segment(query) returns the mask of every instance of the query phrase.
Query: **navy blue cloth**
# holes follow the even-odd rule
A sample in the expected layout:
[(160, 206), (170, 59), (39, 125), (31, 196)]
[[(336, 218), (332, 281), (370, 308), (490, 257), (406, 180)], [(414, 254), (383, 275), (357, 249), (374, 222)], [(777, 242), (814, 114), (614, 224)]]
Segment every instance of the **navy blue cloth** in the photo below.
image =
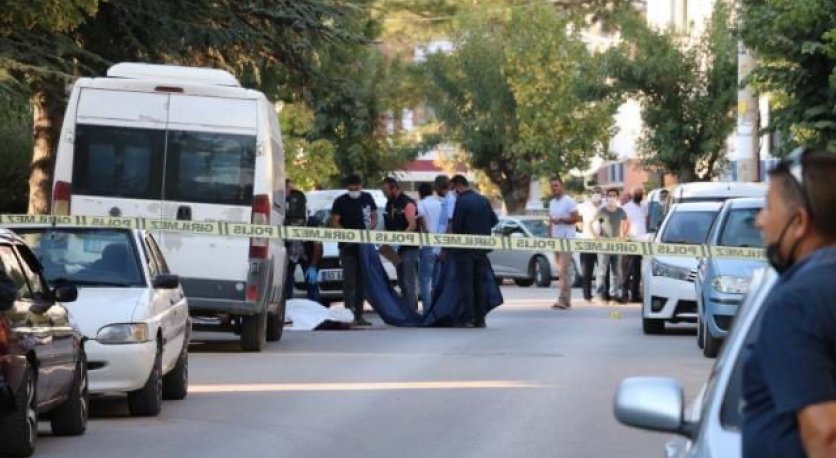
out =
[(744, 392), (743, 455), (747, 458), (763, 458), (774, 457), (789, 458), (806, 456), (802, 446), (797, 418), (798, 411), (812, 405), (836, 400), (836, 281), (836, 248), (825, 248), (816, 251), (786, 272), (771, 291), (766, 303), (757, 336), (745, 355), (743, 387)]
[[(434, 270), (435, 284), (432, 305), (423, 315), (411, 309), (391, 285), (378, 253), (372, 245), (360, 245), (361, 262), (364, 267), (363, 283), (366, 298), (384, 322), (389, 325), (404, 327), (446, 327), (462, 324), (464, 306), (462, 302), (459, 284), (457, 280), (454, 263), (448, 260), (438, 261)], [(504, 300), (492, 270), (488, 269), (484, 279), (484, 284), (488, 295), (489, 311), (502, 304)]]
[(483, 196), (471, 190), (468, 190), (459, 195), (457, 199), (452, 222), (452, 232), (456, 234), (485, 235), (490, 235), (493, 228), (498, 223), (498, 219), (489, 201)]

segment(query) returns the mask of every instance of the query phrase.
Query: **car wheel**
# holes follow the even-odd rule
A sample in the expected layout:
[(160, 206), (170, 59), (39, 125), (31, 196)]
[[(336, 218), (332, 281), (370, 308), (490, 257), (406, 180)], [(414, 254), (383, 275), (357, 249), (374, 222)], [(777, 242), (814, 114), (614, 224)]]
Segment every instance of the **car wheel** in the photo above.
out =
[(241, 344), (244, 351), (250, 351), (255, 352), (262, 351), (266, 342), (267, 314), (266, 311), (255, 315), (245, 316), (241, 316)]
[(517, 286), (522, 287), (529, 287), (533, 285), (535, 280), (531, 279), (514, 279), (514, 282)]
[(702, 319), (698, 317), (697, 326), (697, 335), (696, 339), (698, 348), (703, 349), (704, 349), (704, 329), (702, 321)]
[(166, 400), (181, 400), (186, 398), (188, 393), (189, 378), (188, 365), (188, 339), (185, 339), (175, 367), (167, 374), (163, 378), (163, 388), (162, 397)]
[(20, 407), (7, 415), (0, 418), (0, 456), (17, 456), (26, 457), (33, 454), (36, 446), (38, 421), (36, 384), (36, 377), (33, 368), (27, 363), (19, 389), (15, 396), (15, 405)]
[(552, 275), (550, 266), (548, 261), (541, 256), (538, 256), (533, 259), (531, 264), (532, 274), (531, 276), (538, 287), (550, 287), (552, 280)]
[(68, 398), (64, 403), (53, 410), (50, 414), (51, 427), (53, 434), (61, 436), (75, 436), (83, 434), (86, 430), (89, 413), (88, 375), (86, 357), (82, 351), (78, 362), (74, 378), (70, 388)]
[(644, 334), (649, 335), (657, 335), (665, 333), (665, 320), (656, 319), (642, 318), (642, 325)]
[(713, 336), (707, 328), (707, 324), (703, 323), (702, 327), (703, 341), (703, 355), (708, 358), (716, 358), (721, 348), (722, 344), (722, 340)]
[(283, 333), (286, 311), (286, 299), (283, 298), (282, 302), (278, 306), (276, 312), (270, 313), (268, 312), (267, 320), (266, 339), (269, 342), (275, 342), (281, 340)]
[(153, 366), (145, 384), (141, 389), (134, 391), (128, 393), (128, 405), (131, 415), (136, 416), (157, 416), (161, 410), (162, 402), (163, 380), (162, 373), (162, 354), (161, 347), (159, 344)]

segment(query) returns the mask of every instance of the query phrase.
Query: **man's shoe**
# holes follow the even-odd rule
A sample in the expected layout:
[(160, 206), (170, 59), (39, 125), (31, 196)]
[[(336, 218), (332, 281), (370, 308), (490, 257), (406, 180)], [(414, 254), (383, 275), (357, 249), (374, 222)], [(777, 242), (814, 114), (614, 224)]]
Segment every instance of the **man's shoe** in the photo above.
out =
[(370, 326), (373, 324), (366, 320), (362, 317), (358, 317), (353, 321), (353, 325), (356, 326), (361, 326), (365, 327)]

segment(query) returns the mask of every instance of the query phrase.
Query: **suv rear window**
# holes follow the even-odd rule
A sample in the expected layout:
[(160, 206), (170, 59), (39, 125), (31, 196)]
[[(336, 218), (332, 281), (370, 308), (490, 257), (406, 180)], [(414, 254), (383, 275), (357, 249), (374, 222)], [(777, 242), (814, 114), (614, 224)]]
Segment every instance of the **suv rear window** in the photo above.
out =
[(161, 195), (164, 151), (165, 143), (165, 132), (160, 130), (78, 124), (76, 131), (73, 172), (73, 192), (84, 195), (122, 197), (142, 199), (159, 199)]
[(166, 179), (164, 196), (165, 200), (250, 206), (253, 198), (253, 186), (256, 146), (255, 136), (181, 131), (169, 131)]
[(692, 244), (702, 244), (706, 242), (707, 235), (713, 221), (717, 214), (717, 211), (676, 211), (670, 215), (660, 242), (667, 243)]

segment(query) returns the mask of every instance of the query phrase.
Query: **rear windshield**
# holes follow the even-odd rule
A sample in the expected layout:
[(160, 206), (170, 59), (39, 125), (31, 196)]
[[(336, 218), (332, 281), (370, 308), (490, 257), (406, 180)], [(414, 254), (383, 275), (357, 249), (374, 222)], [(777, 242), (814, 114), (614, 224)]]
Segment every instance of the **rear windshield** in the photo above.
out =
[(43, 274), (49, 282), (67, 282), (80, 286), (103, 287), (135, 287), (144, 286), (138, 257), (130, 232), (110, 229), (40, 229), (29, 228), (15, 230), (27, 243), (43, 265)]
[(543, 219), (524, 219), (520, 220), (521, 224), (525, 227), (532, 233), (534, 237), (542, 238), (549, 237), (548, 230), (548, 225), (547, 220)]
[(74, 155), (73, 184), (74, 194), (116, 197), (249, 206), (252, 202), (256, 144), (256, 136), (184, 131), (175, 131), (78, 124)]
[(709, 229), (717, 213), (716, 211), (678, 211), (669, 215), (669, 219), (661, 238), (661, 242), (666, 243), (693, 244), (701, 244), (705, 243)]
[(759, 209), (738, 209), (730, 211), (723, 226), (719, 242), (720, 246), (763, 248), (763, 241), (760, 232), (755, 225), (755, 222)]

